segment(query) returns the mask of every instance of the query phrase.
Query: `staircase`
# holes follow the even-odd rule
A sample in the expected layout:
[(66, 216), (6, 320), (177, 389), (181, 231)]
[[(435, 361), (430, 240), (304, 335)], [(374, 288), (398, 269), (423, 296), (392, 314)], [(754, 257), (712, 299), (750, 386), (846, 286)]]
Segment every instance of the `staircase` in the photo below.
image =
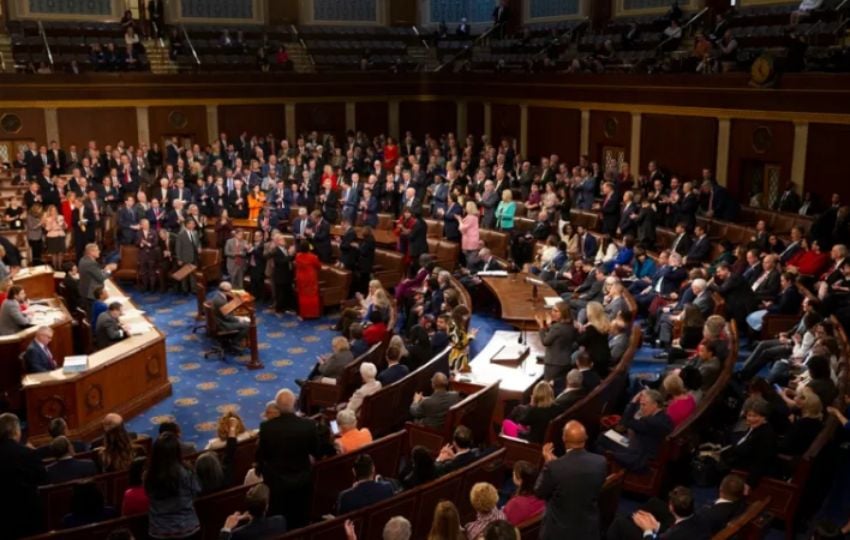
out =
[(315, 67), (309, 57), (308, 52), (301, 43), (296, 41), (297, 42), (286, 43), (286, 50), (293, 65), (293, 70), (297, 73), (316, 73)]
[(433, 47), (429, 49), (422, 45), (410, 46), (407, 47), (407, 54), (413, 62), (420, 66), (418, 69), (424, 72), (433, 72), (439, 64), (436, 54), (436, 48)]
[(146, 40), (143, 42), (150, 65), (151, 72), (155, 74), (174, 74), (178, 73), (178, 65), (171, 60), (168, 53), (169, 49), (168, 43), (164, 41), (162, 46), (159, 41), (151, 40)]
[(8, 34), (0, 34), (0, 57), (3, 61), (0, 65), (0, 72), (10, 73), (14, 72), (14, 62), (12, 50), (11, 39)]

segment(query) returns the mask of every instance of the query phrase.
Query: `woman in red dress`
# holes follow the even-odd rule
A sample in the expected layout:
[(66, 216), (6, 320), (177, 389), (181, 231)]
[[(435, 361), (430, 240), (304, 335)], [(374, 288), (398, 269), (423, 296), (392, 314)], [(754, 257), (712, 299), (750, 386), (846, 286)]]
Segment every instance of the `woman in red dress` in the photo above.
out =
[(334, 172), (333, 168), (330, 164), (326, 164), (323, 168), (320, 185), (324, 185), (326, 180), (329, 180), (331, 185), (331, 190), (337, 190), (337, 176)]
[(399, 148), (392, 137), (388, 137), (383, 150), (384, 164), (384, 168), (389, 171), (393, 170), (399, 158)]
[(294, 263), (295, 267), (295, 279), (297, 290), (299, 316), (303, 319), (313, 319), (321, 316), (321, 301), (319, 293), (319, 274), (321, 263), (318, 257), (310, 251), (310, 247), (308, 241), (301, 241)]

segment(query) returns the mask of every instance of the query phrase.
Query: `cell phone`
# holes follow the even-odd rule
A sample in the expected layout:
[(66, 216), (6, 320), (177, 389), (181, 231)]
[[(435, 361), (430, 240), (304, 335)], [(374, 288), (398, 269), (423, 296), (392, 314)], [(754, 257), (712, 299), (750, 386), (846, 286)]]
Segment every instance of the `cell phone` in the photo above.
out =
[(339, 428), (338, 424), (336, 420), (331, 420), (330, 425), (331, 430), (334, 436), (339, 434)]

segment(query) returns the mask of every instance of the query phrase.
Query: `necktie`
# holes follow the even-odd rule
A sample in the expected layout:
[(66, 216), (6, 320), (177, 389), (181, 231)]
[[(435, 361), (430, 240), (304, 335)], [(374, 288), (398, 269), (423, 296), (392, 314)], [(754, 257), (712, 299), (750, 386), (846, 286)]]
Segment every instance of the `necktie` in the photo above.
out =
[(57, 366), (55, 361), (52, 356), (52, 354), (49, 348), (45, 346), (42, 346), (43, 349), (48, 359), (50, 367), (51, 370), (56, 369)]
[(760, 277), (753, 283), (752, 288), (753, 291), (756, 291), (765, 279), (766, 279), (770, 272), (766, 271), (765, 272), (764, 271)]

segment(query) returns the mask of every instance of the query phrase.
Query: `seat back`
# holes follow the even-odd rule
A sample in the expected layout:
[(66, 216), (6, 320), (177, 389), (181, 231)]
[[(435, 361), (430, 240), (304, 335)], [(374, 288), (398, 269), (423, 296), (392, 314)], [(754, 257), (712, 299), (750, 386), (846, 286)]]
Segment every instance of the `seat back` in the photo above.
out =
[(503, 259), (507, 258), (509, 253), (510, 235), (506, 233), (482, 228), (483, 229), (479, 229), (479, 235), (484, 244), (495, 256)]
[(434, 238), (439, 239), (443, 237), (444, 222), (440, 219), (429, 218), (424, 220), (426, 222), (427, 230), (426, 234), (428, 238)]
[[(749, 504), (744, 512), (732, 520), (721, 530), (712, 536), (711, 540), (729, 540), (733, 538), (743, 538), (745, 539), (754, 538), (745, 531), (758, 520), (767, 507), (770, 501), (770, 497), (765, 497)], [(755, 536), (756, 539), (761, 536)]]
[(133, 245), (121, 245), (119, 251), (120, 258), (117, 269), (113, 272), (113, 276), (118, 280), (131, 281), (137, 280), (139, 264), (138, 255), (139, 250), (137, 246)]
[(240, 485), (197, 498), (194, 502), (195, 511), (201, 524), (201, 540), (215, 540), (219, 538), (220, 531), (227, 517), (235, 512), (245, 510), (245, 498), (248, 492), (255, 484), (248, 485)]
[(404, 255), (397, 251), (378, 248), (375, 251), (375, 267), (373, 270), (374, 278), (380, 280), (384, 288), (389, 289), (394, 288), (403, 278), (405, 270), (404, 263)]
[(222, 277), (221, 269), (222, 255), (220, 250), (215, 248), (202, 248), (199, 254), (199, 266), (207, 285), (220, 281)]
[(322, 265), (319, 275), (320, 285), (320, 291), (323, 307), (338, 306), (342, 302), (348, 298), (352, 280), (352, 272), (348, 270), (327, 265)]

